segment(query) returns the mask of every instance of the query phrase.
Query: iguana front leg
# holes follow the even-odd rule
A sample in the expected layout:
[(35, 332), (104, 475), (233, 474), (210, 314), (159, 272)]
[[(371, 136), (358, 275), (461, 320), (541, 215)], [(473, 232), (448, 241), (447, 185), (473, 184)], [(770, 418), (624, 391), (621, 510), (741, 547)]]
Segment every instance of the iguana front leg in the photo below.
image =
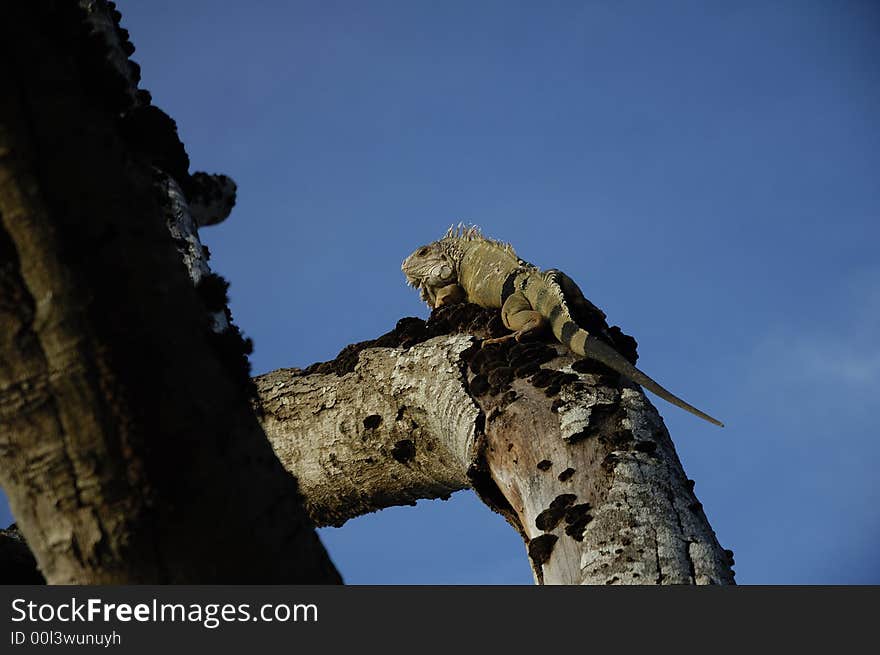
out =
[(519, 342), (525, 335), (544, 329), (548, 323), (547, 319), (538, 312), (533, 309), (531, 304), (520, 291), (509, 296), (501, 308), (502, 323), (513, 332), (502, 337), (484, 340), (483, 345), (494, 343), (501, 343), (513, 339)]
[(436, 290), (435, 295), (434, 307), (437, 308), (446, 305), (464, 302), (466, 298), (466, 294), (464, 290), (460, 285), (454, 283), (445, 286)]
[(438, 308), (442, 306), (466, 301), (466, 294), (463, 288), (457, 284), (453, 283), (442, 286), (433, 286), (429, 284), (425, 284), (420, 287), (421, 297), (431, 308)]

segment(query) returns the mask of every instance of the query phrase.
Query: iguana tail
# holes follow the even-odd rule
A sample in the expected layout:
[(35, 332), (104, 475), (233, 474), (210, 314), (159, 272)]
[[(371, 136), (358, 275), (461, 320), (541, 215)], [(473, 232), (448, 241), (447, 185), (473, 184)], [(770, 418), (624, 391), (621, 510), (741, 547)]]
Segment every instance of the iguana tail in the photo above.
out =
[(670, 392), (637, 368), (610, 346), (590, 334), (576, 325), (572, 320), (551, 320), (553, 332), (557, 339), (578, 354), (595, 359), (617, 372), (647, 389), (667, 401), (705, 420), (723, 428), (723, 423), (694, 407)]

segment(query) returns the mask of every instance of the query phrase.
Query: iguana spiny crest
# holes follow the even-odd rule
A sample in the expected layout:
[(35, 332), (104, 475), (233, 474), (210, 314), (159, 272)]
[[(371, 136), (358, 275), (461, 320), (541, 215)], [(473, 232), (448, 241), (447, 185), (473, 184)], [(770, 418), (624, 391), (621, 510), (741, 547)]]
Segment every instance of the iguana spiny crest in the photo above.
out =
[(420, 290), (421, 297), (432, 308), (459, 302), (471, 302), (486, 308), (500, 308), (503, 323), (512, 333), (498, 339), (485, 340), (484, 344), (520, 338), (549, 326), (557, 339), (577, 354), (595, 359), (675, 405), (719, 426), (723, 424), (674, 395), (637, 368), (612, 347), (579, 325), (574, 317), (597, 313), (604, 321), (604, 314), (586, 299), (573, 280), (560, 271), (553, 269), (543, 271), (519, 258), (510, 245), (484, 237), (478, 228), (460, 225), (449, 229), (442, 239), (419, 248), (403, 261), (402, 269), (410, 285)]
[(450, 227), (442, 239), (421, 247), (403, 262), (402, 269), (410, 285), (419, 289), (423, 300), (432, 308), (466, 300), (462, 295), (463, 287), (459, 282), (462, 261), (466, 253), (477, 244), (485, 245), (498, 255), (505, 254), (525, 266), (532, 266), (524, 262), (519, 261), (510, 245), (483, 237), (478, 227), (461, 225)]

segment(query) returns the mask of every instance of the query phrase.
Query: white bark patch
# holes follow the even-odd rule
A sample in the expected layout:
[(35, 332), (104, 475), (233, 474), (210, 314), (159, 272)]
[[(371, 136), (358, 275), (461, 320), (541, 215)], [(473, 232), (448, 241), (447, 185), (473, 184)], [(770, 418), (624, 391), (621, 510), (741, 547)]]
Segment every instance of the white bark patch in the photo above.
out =
[(594, 408), (598, 406), (609, 406), (617, 401), (617, 391), (604, 385), (596, 385), (596, 376), (578, 373), (569, 366), (560, 368), (560, 372), (577, 374), (588, 385), (585, 390), (576, 391), (569, 385), (563, 386), (558, 398), (564, 403), (558, 409), (560, 431), (563, 439), (567, 441), (578, 438), (589, 428)]
[(637, 441), (654, 441), (653, 436), (663, 425), (660, 416), (656, 411), (646, 411), (646, 399), (643, 391), (630, 387), (621, 389), (621, 404), (627, 413), (623, 423), (623, 427), (630, 430)]
[(196, 225), (190, 213), (187, 201), (178, 183), (171, 177), (166, 174), (162, 173), (162, 185), (163, 195), (167, 198), (166, 223), (172, 236), (178, 244), (178, 251), (190, 277), (194, 285), (198, 284), (201, 279), (210, 272), (198, 234)]
[[(165, 208), (166, 224), (176, 245), (178, 252), (192, 282), (196, 285), (211, 272), (204, 249), (199, 238), (197, 226), (191, 214), (185, 197), (178, 183), (170, 176), (160, 172), (162, 192), (166, 199)], [(222, 333), (230, 327), (224, 312), (212, 312), (210, 316), (212, 321), (212, 330), (216, 333)]]

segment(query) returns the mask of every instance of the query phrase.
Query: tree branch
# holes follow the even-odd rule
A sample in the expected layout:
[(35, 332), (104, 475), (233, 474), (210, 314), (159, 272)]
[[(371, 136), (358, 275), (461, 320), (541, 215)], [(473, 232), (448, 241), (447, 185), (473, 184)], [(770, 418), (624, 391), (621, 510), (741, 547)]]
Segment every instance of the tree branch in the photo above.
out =
[(469, 487), (467, 472), (472, 456), (479, 410), (464, 390), (459, 367), (461, 352), (473, 346), (470, 337), (458, 336), (434, 339), (415, 346), (402, 359), (394, 349), (372, 349), (362, 350), (358, 367), (348, 375), (320, 374), (304, 375), (298, 371), (280, 370), (256, 379), (264, 412), (263, 426), (281, 462), (299, 481), (307, 511), (317, 525), (342, 525), (347, 519), (393, 505), (412, 504), (419, 498), (445, 498), (455, 491)]
[(264, 427), (283, 465), (300, 479), (307, 510), (318, 525), (339, 525), (349, 518), (387, 506), (412, 503), (419, 498), (436, 498), (471, 485), (489, 506), (504, 515), (524, 539), (537, 582), (549, 584), (733, 584), (729, 555), (720, 547), (684, 473), (662, 420), (639, 388), (594, 361), (579, 360), (558, 343), (496, 344), (480, 349), (478, 340), (501, 333), (497, 313), (464, 304), (436, 310), (428, 322), (404, 318), (395, 330), (374, 341), (348, 346), (336, 360), (305, 369), (280, 369), (255, 380), (265, 409)]

